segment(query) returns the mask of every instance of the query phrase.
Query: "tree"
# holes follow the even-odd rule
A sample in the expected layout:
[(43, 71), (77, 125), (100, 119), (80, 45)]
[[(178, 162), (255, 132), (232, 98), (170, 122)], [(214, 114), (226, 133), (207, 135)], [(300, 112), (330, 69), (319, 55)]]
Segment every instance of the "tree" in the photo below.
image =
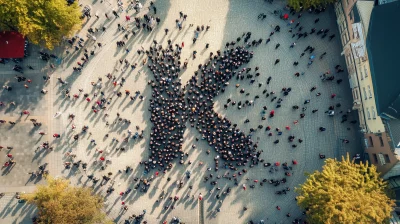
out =
[(325, 164), (322, 168), (322, 171), (316, 171), (312, 174), (308, 174), (308, 179), (295, 191), (300, 195), (296, 198), (299, 206), (307, 211), (307, 218), (311, 223), (384, 223), (389, 218), (395, 202), (387, 196), (388, 192), (387, 183), (380, 178), (375, 166), (368, 166), (368, 162), (364, 164), (363, 163), (357, 164), (350, 160), (348, 153), (346, 159), (342, 156), (342, 162), (335, 159), (326, 159)]
[(336, 2), (336, 0), (288, 0), (288, 4), (296, 10), (298, 11), (302, 8), (307, 9), (311, 7), (315, 7), (324, 6), (328, 5), (328, 4)]
[(65, 0), (11, 0), (0, 0), (0, 30), (8, 30), (17, 31), (28, 38), (32, 43), (42, 45), (50, 49), (52, 49), (61, 42), (63, 37), (71, 37), (75, 32), (81, 28), (82, 22), (80, 18), (81, 14), (79, 6), (76, 2), (68, 6), (67, 1)]
[(47, 185), (38, 186), (35, 192), (31, 194), (24, 194), (20, 197), (28, 202), (27, 203), (35, 204), (39, 210), (38, 214), (39, 214), (40, 223), (80, 223), (84, 224), (99, 223), (113, 223), (106, 220), (105, 215), (101, 210), (103, 203), (102, 197), (92, 194), (91, 188), (74, 187), (70, 185), (68, 180), (62, 179), (55, 179), (51, 177), (46, 177), (47, 181)]

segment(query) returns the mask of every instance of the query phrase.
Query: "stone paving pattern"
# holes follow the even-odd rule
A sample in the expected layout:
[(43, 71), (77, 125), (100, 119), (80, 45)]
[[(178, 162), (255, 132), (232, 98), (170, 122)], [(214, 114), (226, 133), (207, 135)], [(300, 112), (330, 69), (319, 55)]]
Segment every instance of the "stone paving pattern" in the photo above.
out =
[[(11, 152), (16, 158), (18, 164), (6, 176), (3, 169), (0, 178), (0, 192), (7, 192), (6, 196), (0, 199), (0, 223), (29, 223), (29, 218), (35, 215), (32, 206), (17, 203), (12, 192), (30, 192), (34, 189), (33, 185), (37, 180), (29, 180), (28, 172), (47, 162), (52, 175), (68, 177), (75, 185), (92, 186), (86, 175), (92, 173), (99, 177), (104, 173), (113, 172), (115, 192), (106, 198), (105, 209), (109, 217), (121, 224), (130, 214), (138, 214), (147, 209), (145, 219), (150, 223), (160, 223), (177, 215), (186, 223), (200, 223), (198, 201), (192, 198), (200, 193), (204, 195), (205, 223), (243, 223), (251, 219), (255, 221), (263, 219), (270, 223), (287, 223), (297, 217), (301, 217), (301, 213), (294, 200), (295, 194), (292, 190), (285, 196), (274, 195), (276, 188), (268, 184), (244, 191), (225, 179), (218, 180), (218, 186), (223, 190), (230, 186), (234, 191), (222, 200), (215, 199), (216, 191), (209, 192), (211, 184), (202, 182), (204, 175), (208, 175), (207, 167), (212, 167), (215, 154), (212, 150), (210, 156), (204, 152), (211, 147), (204, 141), (194, 141), (200, 136), (196, 129), (188, 129), (185, 133), (184, 151), (189, 153), (193, 165), (175, 165), (171, 171), (156, 178), (146, 194), (135, 191), (121, 198), (118, 193), (134, 186), (134, 177), (150, 176), (154, 173), (144, 174), (139, 162), (146, 159), (148, 155), (147, 149), (151, 126), (148, 109), (151, 92), (147, 82), (152, 77), (145, 67), (140, 66), (135, 70), (120, 71), (118, 60), (123, 58), (140, 63), (144, 58), (135, 52), (142, 46), (146, 49), (154, 39), (165, 45), (168, 38), (177, 43), (185, 42), (181, 59), (190, 58), (188, 68), (182, 75), (182, 84), (186, 82), (197, 68), (208, 56), (209, 52), (224, 48), (225, 42), (234, 40), (244, 32), (251, 31), (254, 39), (264, 38), (264, 43), (253, 49), (255, 56), (248, 67), (259, 66), (261, 75), (253, 86), (248, 85), (249, 80), (240, 81), (241, 86), (251, 92), (249, 99), (257, 95), (261, 96), (251, 108), (223, 110), (223, 105), (229, 97), (237, 101), (247, 100), (235, 87), (236, 79), (232, 81), (226, 92), (216, 98), (216, 110), (231, 120), (246, 132), (260, 124), (283, 129), (288, 124), (292, 129), (284, 132), (278, 145), (272, 143), (278, 136), (268, 137), (266, 132), (260, 130), (253, 135), (253, 139), (260, 142), (259, 149), (265, 150), (261, 157), (268, 162), (290, 162), (293, 158), (299, 162), (285, 186), (293, 188), (305, 180), (303, 173), (322, 168), (323, 160), (318, 159), (318, 153), (337, 158), (349, 152), (351, 156), (361, 150), (359, 137), (355, 126), (340, 123), (340, 114), (330, 118), (323, 113), (329, 106), (341, 102), (344, 113), (353, 104), (346, 73), (342, 73), (335, 77), (344, 79), (341, 84), (320, 81), (319, 75), (328, 70), (334, 71), (335, 64), (345, 65), (344, 59), (340, 56), (341, 48), (334, 11), (330, 7), (325, 13), (317, 15), (304, 12), (299, 20), (306, 31), (314, 26), (314, 21), (318, 16), (321, 20), (316, 26), (317, 30), (329, 28), (337, 36), (330, 42), (317, 36), (311, 35), (305, 39), (290, 38), (286, 22), (271, 14), (276, 9), (283, 9), (284, 1), (278, 1), (271, 5), (262, 0), (252, 1), (192, 1), (176, 0), (155, 2), (161, 22), (152, 33), (140, 31), (134, 38), (130, 37), (125, 46), (132, 51), (126, 55), (124, 48), (116, 48), (115, 42), (123, 39), (124, 32), (117, 32), (117, 23), (123, 23), (124, 18), (107, 20), (104, 16), (105, 11), (113, 18), (111, 11), (116, 8), (116, 2), (81, 0), (81, 5), (92, 4), (92, 18), (86, 22), (79, 36), (86, 38), (86, 30), (90, 27), (107, 27), (107, 31), (96, 34), (98, 42), (103, 43), (103, 48), (95, 48), (96, 54), (80, 74), (74, 73), (72, 68), (83, 53), (64, 55), (65, 46), (56, 49), (55, 53), (64, 59), (55, 71), (48, 64), (38, 59), (37, 47), (32, 47), (30, 57), (22, 63), (33, 66), (35, 70), (25, 70), (25, 76), (33, 80), (28, 90), (14, 79), (15, 72), (11, 70), (13, 62), (0, 66), (0, 83), (13, 85), (13, 92), (0, 92), (0, 102), (16, 101), (16, 108), (7, 107), (0, 110), (0, 119), (19, 122), (14, 127), (4, 124), (0, 126), (0, 145), (15, 147)], [(131, 102), (129, 98), (115, 96), (105, 112), (94, 114), (85, 99), (69, 100), (60, 92), (65, 86), (58, 85), (57, 78), (61, 77), (67, 81), (73, 95), (81, 88), (92, 95), (96, 91), (90, 84), (101, 77), (105, 80), (108, 72), (120, 78), (125, 77), (127, 82), (119, 91), (129, 89), (132, 93), (138, 90), (145, 96), (145, 100)], [(276, 104), (262, 97), (262, 90), (280, 92), (282, 87), (292, 87), (292, 92), (284, 99), (282, 108), (276, 109), (276, 117), (261, 122), (260, 112), (265, 104), (270, 111)], [(270, 173), (263, 166), (256, 166), (241, 179), (239, 186), (245, 183), (248, 187), (254, 179), (277, 179), (283, 177), (283, 173)], [(112, 137), (123, 139), (129, 129), (135, 130), (136, 125), (145, 130), (145, 140), (130, 141), (125, 152), (115, 151), (122, 143), (111, 142)], [(77, 154), (77, 158), (89, 163), (88, 171), (64, 170), (65, 153), (70, 150)], [(300, 53), (309, 45), (317, 48), (314, 53), (317, 57), (324, 52), (328, 52), (323, 60), (318, 60), (307, 70), (307, 57), (299, 58)], [(55, 146), (55, 150), (45, 155), (33, 153), (37, 146), (46, 139)], [(176, 209), (163, 210), (164, 206), (172, 203), (167, 200), (155, 203), (163, 190), (167, 194), (164, 198), (177, 195), (181, 198), (175, 203)], [(113, 160), (104, 172), (98, 165), (91, 165), (100, 157), (95, 148), (105, 150), (102, 155)], [(193, 33), (196, 25), (211, 25), (210, 31), (200, 33), (198, 41), (192, 46)], [(293, 112), (291, 105), (301, 105), (307, 99), (311, 99), (304, 119), (299, 118), (300, 111)], [(179, 18), (179, 10), (189, 15), (180, 32), (175, 28), (175, 19)], [(305, 141), (294, 149), (285, 141), (290, 133)], [(89, 132), (76, 143), (72, 138), (75, 132), (79, 132), (83, 125), (89, 125)], [(117, 112), (133, 122), (128, 126), (113, 123)], [(272, 36), (270, 44), (265, 45), (265, 41), (275, 25), (281, 25), (281, 32)], [(33, 116), (43, 123), (42, 127), (34, 128), (30, 121)], [(124, 215), (120, 213), (122, 199), (127, 202), (129, 209)], [(123, 169), (128, 165), (134, 168), (132, 173), (118, 173), (118, 169)], [(114, 90), (109, 82), (104, 81), (106, 96)], [(96, 192), (105, 194), (106, 186), (100, 188), (98, 184), (93, 186)], [(149, 0), (138, 15), (142, 16), (148, 12)], [(263, 21), (257, 20), (258, 13), (267, 13), (267, 18)], [(44, 84), (42, 75), (51, 75), (50, 83)], [(28, 117), (19, 114), (24, 109), (30, 110), (32, 114)], [(183, 179), (185, 183), (182, 189), (177, 188), (176, 181)], [(190, 56), (194, 49), (198, 51), (198, 57), (194, 61)], [(105, 124), (104, 113), (109, 113), (109, 128)], [(188, 170), (192, 171), (191, 179), (187, 180), (184, 173)], [(68, 119), (69, 112), (77, 116), (72, 123)], [(52, 133), (60, 133), (62, 138), (53, 140)], [(297, 71), (306, 73), (298, 78), (293, 75)], [(342, 144), (341, 138), (350, 139), (350, 144)], [(265, 80), (272, 75), (272, 82), (268, 87)], [(45, 96), (39, 92), (43, 87), (49, 91)], [(352, 112), (348, 120), (357, 119), (356, 113)], [(86, 46), (92, 50), (93, 41), (87, 41)], [(328, 130), (322, 133), (317, 130), (322, 125)], [(49, 134), (41, 137), (38, 133), (41, 129)], [(333, 100), (328, 97), (334, 92), (338, 96)], [(0, 158), (4, 158), (8, 151), (2, 150)], [(288, 48), (293, 41), (297, 44), (292, 50)], [(281, 61), (277, 66), (272, 65), (278, 57)], [(308, 90), (315, 85), (318, 89), (312, 93)], [(292, 66), (293, 61), (299, 61), (299, 67)], [(96, 139), (97, 145), (90, 144), (90, 139)], [(293, 214), (291, 219), (285, 217), (286, 212)], [(275, 51), (275, 45), (278, 41), (282, 45)], [(316, 108), (320, 109), (315, 115), (310, 112)], [(276, 212), (275, 205), (281, 206), (282, 210)], [(62, 112), (61, 116), (54, 118), (56, 112)], [(70, 129), (72, 124), (77, 125), (77, 130)], [(210, 49), (205, 49), (205, 43), (210, 43)], [(322, 96), (316, 97), (314, 92), (321, 92)], [(243, 124), (246, 118), (250, 119), (251, 123)], [(293, 125), (293, 120), (299, 120), (299, 125)], [(221, 174), (232, 171), (220, 169)], [(204, 161), (204, 166), (197, 166), (200, 161)], [(165, 36), (165, 27), (171, 31)], [(250, 208), (244, 213), (243, 206)], [(100, 20), (93, 15), (98, 12)], [(189, 185), (194, 185), (193, 190), (188, 189)], [(258, 82), (264, 85), (258, 89)], [(216, 213), (218, 207), (222, 212)], [(109, 137), (103, 138), (107, 132)], [(192, 144), (198, 146), (194, 150)]]

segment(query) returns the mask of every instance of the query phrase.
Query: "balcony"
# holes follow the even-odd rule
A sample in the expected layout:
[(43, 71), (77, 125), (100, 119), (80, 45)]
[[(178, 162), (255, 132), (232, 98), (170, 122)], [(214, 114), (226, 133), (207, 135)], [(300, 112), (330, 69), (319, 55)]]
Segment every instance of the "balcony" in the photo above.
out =
[(353, 103), (353, 107), (352, 108), (353, 110), (357, 110), (361, 109), (361, 101), (359, 100), (354, 100)]

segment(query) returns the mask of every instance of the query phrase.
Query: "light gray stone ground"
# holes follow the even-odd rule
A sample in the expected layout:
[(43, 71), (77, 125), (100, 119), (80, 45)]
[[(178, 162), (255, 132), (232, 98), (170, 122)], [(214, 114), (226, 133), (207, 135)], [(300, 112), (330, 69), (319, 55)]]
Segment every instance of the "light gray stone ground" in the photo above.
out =
[[(0, 119), (19, 121), (15, 127), (10, 128), (9, 124), (0, 126), (0, 146), (12, 146), (18, 164), (9, 174), (0, 176), (0, 192), (9, 192), (0, 202), (0, 223), (20, 223), (34, 215), (31, 207), (17, 204), (12, 192), (33, 191), (33, 181), (28, 182), (29, 177), (26, 173), (47, 161), (51, 175), (68, 177), (75, 185), (92, 186), (86, 175), (92, 173), (98, 177), (109, 172), (113, 173), (115, 192), (107, 197), (105, 208), (108, 216), (121, 224), (129, 215), (142, 213), (143, 208), (147, 210), (145, 218), (149, 223), (160, 223), (177, 215), (186, 223), (243, 223), (250, 220), (258, 221), (264, 219), (268, 223), (288, 223), (302, 215), (294, 200), (293, 188), (305, 180), (303, 173), (322, 168), (323, 161), (318, 158), (318, 152), (330, 157), (339, 157), (347, 152), (353, 155), (361, 149), (355, 126), (348, 123), (341, 124), (340, 110), (346, 111), (353, 104), (346, 73), (334, 75), (344, 81), (340, 84), (320, 81), (319, 75), (328, 70), (333, 72), (336, 64), (345, 65), (341, 52), (334, 12), (331, 8), (324, 13), (317, 15), (304, 12), (301, 18), (294, 17), (308, 32), (314, 25), (314, 20), (319, 16), (320, 22), (315, 26), (317, 30), (329, 28), (329, 34), (336, 33), (336, 38), (330, 42), (314, 35), (298, 40), (292, 39), (285, 21), (271, 14), (276, 9), (283, 9), (284, 2), (276, 2), (272, 5), (260, 0), (254, 1), (194, 1), (172, 0), (154, 2), (161, 22), (152, 33), (140, 31), (135, 37), (130, 36), (125, 47), (132, 51), (126, 55), (124, 48), (116, 48), (116, 41), (122, 40), (124, 33), (117, 31), (117, 23), (125, 24), (125, 18), (106, 20), (104, 12), (114, 19), (111, 12), (117, 5), (111, 1), (94, 1), (92, 8), (92, 17), (85, 25), (79, 35), (85, 38), (88, 27), (107, 27), (107, 32), (97, 32), (97, 41), (103, 43), (103, 48), (95, 48), (96, 54), (89, 62), (82, 73), (73, 73), (73, 67), (84, 52), (65, 55), (63, 48), (55, 49), (56, 54), (63, 58), (61, 65), (55, 71), (38, 59), (37, 49), (32, 49), (31, 56), (23, 64), (35, 66), (35, 71), (26, 71), (25, 75), (34, 81), (27, 90), (13, 78), (15, 72), (10, 71), (14, 63), (0, 66), (1, 72), (0, 80), (1, 84), (10, 83), (15, 89), (11, 92), (1, 92), (0, 101), (17, 103), (16, 108), (3, 108), (0, 112)], [(240, 179), (239, 187), (234, 186), (233, 182), (223, 178), (217, 181), (222, 191), (231, 186), (232, 194), (220, 201), (215, 198), (217, 191), (210, 192), (211, 184), (203, 182), (203, 177), (211, 173), (206, 168), (213, 166), (214, 151), (209, 156), (204, 152), (210, 148), (205, 141), (196, 142), (194, 138), (199, 137), (197, 130), (189, 129), (185, 132), (184, 152), (189, 152), (189, 158), (194, 164), (181, 166), (177, 163), (170, 172), (154, 179), (147, 193), (135, 191), (121, 198), (118, 193), (135, 186), (134, 177), (149, 177), (155, 173), (144, 174), (139, 162), (147, 158), (148, 142), (151, 126), (148, 109), (151, 91), (147, 83), (153, 76), (141, 65), (135, 70), (122, 72), (118, 60), (124, 58), (139, 64), (144, 58), (135, 52), (142, 46), (147, 49), (154, 39), (165, 45), (168, 38), (178, 44), (185, 42), (181, 60), (189, 58), (189, 67), (181, 76), (183, 84), (189, 79), (198, 65), (208, 57), (209, 52), (224, 48), (225, 42), (234, 40), (244, 32), (252, 31), (252, 39), (265, 39), (260, 46), (252, 49), (255, 55), (248, 67), (259, 66), (261, 75), (253, 86), (249, 85), (249, 80), (240, 81), (240, 85), (252, 94), (246, 98), (234, 86), (237, 82), (234, 78), (227, 90), (216, 99), (216, 111), (231, 120), (247, 133), (259, 124), (284, 129), (289, 124), (291, 131), (284, 130), (278, 145), (272, 143), (278, 136), (268, 137), (264, 130), (256, 132), (252, 138), (260, 144), (259, 148), (263, 150), (262, 159), (268, 162), (290, 162), (294, 158), (300, 163), (293, 168), (294, 175), (290, 176), (286, 185), (275, 187), (267, 184), (250, 189), (251, 182), (255, 180), (283, 178), (283, 172), (271, 173), (262, 166), (255, 167)], [(82, 87), (92, 98), (96, 90), (90, 85), (100, 77), (104, 79), (103, 90), (108, 97), (114, 89), (105, 76), (108, 72), (119, 78), (127, 78), (126, 85), (115, 89), (122, 92), (127, 89), (133, 93), (138, 90), (145, 96), (145, 100), (131, 102), (129, 98), (115, 96), (105, 112), (94, 114), (90, 105), (82, 97), (76, 101), (65, 98), (57, 78), (66, 79), (73, 95)], [(265, 104), (271, 111), (277, 104), (262, 94), (263, 89), (279, 93), (282, 87), (291, 87), (292, 91), (283, 101), (282, 108), (276, 109), (276, 117), (262, 122), (260, 112)], [(77, 159), (89, 163), (88, 172), (64, 169), (63, 162), (67, 161), (65, 155), (67, 151), (77, 154)], [(145, 140), (130, 141), (125, 152), (116, 151), (130, 128), (134, 132), (136, 124), (144, 129)], [(223, 105), (228, 98), (238, 101), (253, 99), (255, 95), (260, 95), (254, 107), (239, 110), (235, 108), (224, 110)], [(309, 44), (317, 49), (313, 52), (317, 57), (324, 52), (328, 53), (323, 60), (318, 60), (307, 70), (307, 55), (300, 59), (300, 54)], [(37, 146), (44, 140), (49, 140), (56, 150), (45, 155), (33, 153)], [(102, 155), (113, 161), (103, 172), (93, 162), (98, 161), (100, 156), (96, 148), (104, 151)], [(209, 32), (202, 32), (196, 44), (191, 43), (196, 25), (211, 25)], [(44, 124), (36, 130), (27, 117), (18, 115), (24, 109), (31, 110), (31, 116)], [(291, 107), (298, 104), (301, 108), (305, 99), (310, 99), (304, 120), (299, 118), (300, 111), (294, 112)], [(175, 27), (175, 19), (179, 18), (180, 10), (189, 16), (180, 32)], [(294, 150), (285, 139), (292, 134), (305, 141)], [(85, 125), (89, 126), (89, 132), (76, 143), (71, 137)], [(342, 104), (335, 117), (328, 117), (324, 112), (330, 105)], [(200, 213), (198, 200), (192, 199), (192, 194), (196, 197), (200, 192), (204, 197), (204, 214)], [(265, 41), (275, 25), (281, 25), (281, 32), (273, 35), (270, 43), (266, 45)], [(117, 113), (133, 122), (129, 126), (114, 122)], [(181, 199), (174, 203), (176, 209), (163, 210), (164, 206), (172, 204), (167, 198), (176, 195)], [(292, 189), (286, 196), (274, 195), (275, 191), (288, 186)], [(121, 201), (125, 201), (129, 206), (128, 213), (120, 214)], [(108, 185), (101, 188), (98, 184), (93, 186), (96, 192), (104, 194)], [(117, 172), (128, 165), (134, 168), (129, 174)], [(51, 75), (51, 81), (45, 85), (41, 77), (45, 74)], [(185, 182), (183, 189), (178, 189), (175, 183), (182, 178)], [(143, 10), (137, 15), (142, 16), (148, 11), (149, 2), (145, 2)], [(267, 18), (263, 21), (257, 20), (258, 13), (267, 13)], [(194, 61), (190, 56), (194, 49), (200, 53)], [(163, 189), (167, 195), (160, 202), (156, 203)], [(184, 173), (189, 169), (192, 173), (191, 179), (187, 180)], [(77, 116), (71, 123), (67, 118), (71, 112)], [(87, 41), (86, 48), (93, 49), (93, 41)], [(57, 132), (63, 137), (55, 140), (51, 137)], [(233, 172), (220, 168), (219, 175)], [(49, 91), (45, 96), (39, 93), (43, 87)], [(49, 134), (40, 138), (39, 130), (43, 130)], [(293, 74), (298, 71), (306, 74), (297, 78)], [(322, 125), (328, 130), (322, 133), (317, 130)], [(342, 138), (350, 139), (350, 144), (342, 144)], [(265, 84), (268, 76), (273, 77), (270, 85)], [(83, 5), (92, 4), (91, 0), (82, 0)], [(311, 94), (309, 90), (313, 86), (317, 86), (317, 90)], [(356, 114), (352, 113), (348, 120), (357, 119)], [(297, 44), (292, 50), (288, 48), (293, 41)], [(277, 66), (272, 65), (278, 57), (281, 61)], [(240, 186), (245, 183), (248, 188), (244, 192)], [(334, 100), (328, 97), (333, 93), (338, 94)], [(274, 46), (279, 42), (282, 46), (276, 51)], [(299, 67), (292, 66), (294, 61), (299, 61)], [(284, 216), (289, 212), (293, 215), (290, 219)], [(310, 112), (314, 109), (320, 109), (315, 115)], [(120, 143), (112, 142), (113, 137), (119, 139)], [(62, 112), (61, 116), (54, 118), (56, 112)], [(166, 37), (164, 32), (166, 27), (170, 30)], [(205, 49), (205, 43), (210, 43), (210, 49)], [(110, 118), (104, 119), (104, 113), (110, 114)], [(251, 123), (242, 124), (247, 117)], [(316, 97), (315, 92), (321, 92), (322, 96)], [(73, 123), (77, 128), (74, 132), (71, 128)], [(97, 145), (89, 144), (95, 138)], [(197, 166), (200, 161), (204, 162), (204, 166)], [(243, 212), (243, 206), (249, 207), (247, 211)], [(258, 82), (263, 83), (262, 87), (258, 89)], [(1, 155), (5, 158), (6, 153), (3, 149)], [(300, 120), (296, 126), (292, 123), (296, 120)], [(100, 19), (93, 16), (97, 11)], [(192, 144), (196, 144), (197, 148), (192, 150)], [(274, 209), (279, 204), (281, 211)], [(107, 128), (105, 121), (111, 122)], [(103, 138), (108, 132), (109, 138)], [(222, 212), (216, 213), (218, 207)]]

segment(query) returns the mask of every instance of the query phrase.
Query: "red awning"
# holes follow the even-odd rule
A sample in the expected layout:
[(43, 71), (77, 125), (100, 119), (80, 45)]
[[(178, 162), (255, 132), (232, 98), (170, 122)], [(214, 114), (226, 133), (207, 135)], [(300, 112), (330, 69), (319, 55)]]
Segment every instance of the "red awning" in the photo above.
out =
[(7, 31), (2, 31), (4, 32), (0, 32), (0, 58), (23, 58), (24, 56), (24, 51), (25, 39), (22, 34), (18, 33), (19, 32)]

